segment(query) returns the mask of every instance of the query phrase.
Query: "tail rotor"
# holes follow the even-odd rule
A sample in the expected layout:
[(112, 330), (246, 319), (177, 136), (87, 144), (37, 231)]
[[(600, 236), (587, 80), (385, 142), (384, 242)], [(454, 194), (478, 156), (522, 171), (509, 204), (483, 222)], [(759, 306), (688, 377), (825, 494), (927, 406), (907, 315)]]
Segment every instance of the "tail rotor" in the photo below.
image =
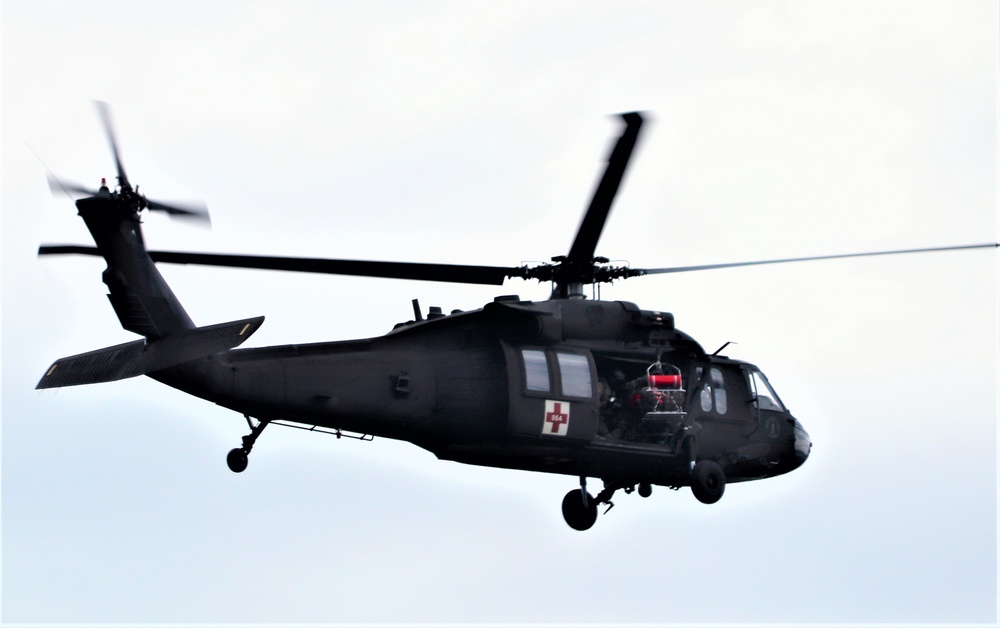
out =
[(101, 187), (96, 189), (56, 177), (50, 173), (48, 178), (50, 190), (56, 194), (64, 193), (72, 198), (89, 197), (102, 197), (111, 199), (124, 213), (136, 216), (143, 210), (163, 212), (174, 218), (186, 219), (210, 225), (210, 219), (207, 207), (203, 202), (168, 203), (146, 198), (139, 190), (138, 186), (133, 187), (125, 171), (117, 138), (113, 124), (110, 108), (105, 102), (95, 102), (115, 163), (118, 183), (113, 189), (107, 186), (106, 179), (102, 179)]

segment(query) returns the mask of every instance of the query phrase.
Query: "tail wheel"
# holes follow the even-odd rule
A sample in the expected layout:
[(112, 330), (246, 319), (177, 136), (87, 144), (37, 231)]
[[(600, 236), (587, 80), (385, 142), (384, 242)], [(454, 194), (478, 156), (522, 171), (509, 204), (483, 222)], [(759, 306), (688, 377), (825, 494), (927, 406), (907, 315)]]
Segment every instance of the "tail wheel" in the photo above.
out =
[(696, 463), (691, 473), (691, 488), (696, 498), (703, 503), (710, 504), (718, 502), (724, 494), (725, 488), (725, 475), (720, 465), (710, 460), (702, 460)]
[(270, 419), (261, 419), (255, 426), (252, 419), (249, 415), (244, 415), (248, 425), (251, 429), (251, 433), (242, 437), (243, 446), (230, 450), (227, 455), (227, 464), (230, 470), (236, 473), (241, 473), (248, 467), (248, 457), (257, 439), (266, 426), (270, 423)]
[(562, 510), (565, 521), (573, 529), (581, 531), (591, 528), (595, 523), (597, 516), (597, 504), (594, 498), (580, 489), (575, 489), (566, 494), (562, 503)]

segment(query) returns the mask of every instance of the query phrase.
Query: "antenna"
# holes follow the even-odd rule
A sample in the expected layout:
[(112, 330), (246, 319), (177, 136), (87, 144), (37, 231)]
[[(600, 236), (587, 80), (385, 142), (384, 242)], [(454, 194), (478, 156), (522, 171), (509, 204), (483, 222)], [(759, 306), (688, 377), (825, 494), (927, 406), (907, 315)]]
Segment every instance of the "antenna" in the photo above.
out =
[(737, 342), (733, 341), (728, 341), (720, 347), (714, 352), (710, 355), (712, 356), (716, 356), (723, 350), (728, 346), (731, 344), (738, 344)]

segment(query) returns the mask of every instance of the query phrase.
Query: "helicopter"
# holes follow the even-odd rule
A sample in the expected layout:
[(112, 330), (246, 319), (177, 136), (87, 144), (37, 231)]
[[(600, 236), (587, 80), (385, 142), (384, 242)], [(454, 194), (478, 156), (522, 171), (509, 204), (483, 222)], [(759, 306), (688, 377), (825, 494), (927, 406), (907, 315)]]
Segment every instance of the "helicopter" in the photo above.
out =
[[(50, 177), (50, 188), (70, 194), (96, 245), (41, 245), (38, 254), (102, 256), (109, 301), (123, 328), (141, 339), (56, 360), (36, 384), (41, 389), (107, 382), (141, 375), (242, 414), (250, 430), (225, 458), (231, 472), (245, 472), (255, 443), (269, 424), (281, 425), (366, 441), (379, 437), (407, 441), (446, 461), (564, 475), (579, 479), (560, 504), (565, 522), (576, 531), (592, 528), (603, 505), (610, 512), (616, 491), (650, 497), (653, 487), (690, 488), (697, 500), (710, 505), (722, 499), (727, 484), (775, 477), (799, 468), (813, 449), (810, 436), (756, 365), (722, 355), (728, 343), (709, 354), (694, 338), (677, 328), (671, 312), (643, 309), (634, 303), (586, 298), (585, 287), (649, 275), (827, 259), (995, 247), (996, 243), (818, 256), (666, 268), (633, 268), (594, 254), (643, 125), (641, 112), (621, 113), (622, 129), (568, 251), (542, 264), (506, 267), (225, 254), (146, 250), (141, 227), (142, 211), (161, 211), (178, 218), (210, 221), (204, 205), (165, 203), (145, 198), (127, 178), (107, 104), (97, 103), (117, 172), (117, 186), (94, 189)], [(550, 299), (531, 302), (503, 294), (477, 310), (449, 312), (433, 307), (425, 315), (415, 299), (412, 318), (377, 338), (238, 349), (263, 324), (263, 316), (197, 327), (161, 275), (157, 263), (203, 265), (501, 286), (510, 277), (551, 283)], [(588, 492), (587, 480), (597, 478), (604, 484), (595, 496)]]

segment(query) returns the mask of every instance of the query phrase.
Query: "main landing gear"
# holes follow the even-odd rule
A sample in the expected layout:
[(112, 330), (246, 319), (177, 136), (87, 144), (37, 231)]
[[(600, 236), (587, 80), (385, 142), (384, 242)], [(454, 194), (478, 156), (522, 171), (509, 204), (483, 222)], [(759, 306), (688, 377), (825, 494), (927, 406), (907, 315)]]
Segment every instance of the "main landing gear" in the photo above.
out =
[[(649, 497), (652, 492), (651, 484), (644, 482), (635, 485), (610, 482), (605, 480), (603, 490), (595, 497), (587, 492), (585, 477), (580, 477), (580, 488), (568, 492), (562, 502), (562, 513), (567, 524), (572, 528), (579, 531), (590, 529), (596, 522), (599, 504), (607, 504), (606, 514), (614, 505), (611, 499), (617, 489), (621, 488), (627, 493), (637, 492), (643, 498)], [(690, 486), (695, 497), (704, 504), (713, 504), (719, 501), (724, 494), (726, 481), (724, 471), (719, 464), (711, 460), (700, 460), (692, 465), (690, 476)]]
[(581, 487), (566, 494), (562, 502), (562, 510), (564, 518), (567, 524), (574, 529), (580, 531), (586, 530), (593, 526), (597, 517), (597, 500), (586, 491), (586, 477), (580, 477)]
[(701, 460), (694, 465), (691, 472), (691, 489), (696, 498), (704, 504), (714, 504), (720, 500), (725, 490), (725, 475), (720, 465), (710, 460)]
[(229, 451), (226, 459), (229, 469), (235, 473), (241, 473), (248, 467), (248, 457), (256, 440), (269, 422), (268, 420), (261, 420), (255, 425), (249, 415), (244, 415), (251, 430), (251, 433), (242, 437), (242, 447), (235, 448)]
[(580, 531), (586, 530), (593, 526), (597, 517), (597, 508), (599, 504), (607, 504), (606, 514), (614, 505), (611, 498), (619, 486), (605, 482), (605, 488), (595, 497), (590, 495), (586, 489), (586, 478), (580, 476), (580, 489), (570, 491), (564, 498), (562, 504), (562, 510), (564, 518), (567, 524), (574, 529)]

